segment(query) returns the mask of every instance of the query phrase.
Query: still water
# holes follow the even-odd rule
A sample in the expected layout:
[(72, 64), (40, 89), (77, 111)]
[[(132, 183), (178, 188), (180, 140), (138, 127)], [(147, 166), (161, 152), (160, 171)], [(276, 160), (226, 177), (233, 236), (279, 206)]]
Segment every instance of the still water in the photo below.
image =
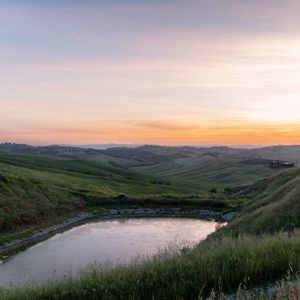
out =
[(96, 263), (125, 263), (138, 256), (152, 255), (171, 245), (192, 245), (199, 242), (207, 237), (207, 235), (215, 231), (219, 224), (215, 222), (195, 219), (181, 218), (151, 218), (103, 220), (78, 226), (43, 241), (12, 257), (0, 266), (0, 286), (7, 288), (14, 286), (21, 286), (28, 282), (32, 282), (40, 284), (48, 280), (57, 279), (61, 278), (70, 274), (74, 275), (78, 274), (79, 270)]

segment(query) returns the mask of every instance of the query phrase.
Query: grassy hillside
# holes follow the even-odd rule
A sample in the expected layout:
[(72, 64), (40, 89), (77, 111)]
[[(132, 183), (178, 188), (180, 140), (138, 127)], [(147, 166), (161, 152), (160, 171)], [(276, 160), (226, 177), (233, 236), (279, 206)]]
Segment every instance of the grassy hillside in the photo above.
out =
[(200, 195), (203, 190), (200, 183), (194, 182), (177, 180), (169, 181), (159, 177), (139, 174), (132, 171), (97, 162), (78, 160), (69, 158), (32, 154), (6, 154), (0, 153), (0, 230), (5, 231), (23, 224), (36, 223), (54, 214), (67, 212), (93, 205), (100, 205), (110, 198), (117, 199), (121, 202), (128, 198), (142, 199), (149, 198), (169, 198), (176, 197), (182, 200), (191, 194)]
[(258, 179), (269, 176), (278, 171), (279, 170), (274, 170), (262, 165), (251, 165), (243, 163), (244, 159), (231, 155), (191, 155), (188, 157), (161, 163), (151, 166), (135, 167), (133, 170), (149, 174), (160, 176), (169, 176), (194, 179), (221, 186), (240, 184), (249, 184)]
[[(106, 154), (93, 153), (83, 159), (66, 156), (50, 155), (33, 153), (0, 152), (0, 230), (4, 231), (28, 223), (36, 223), (54, 214), (73, 211), (88, 206), (101, 205), (106, 198), (124, 199), (128, 198), (143, 199), (165, 199), (164, 202), (175, 198), (179, 201), (198, 199), (220, 199), (226, 201), (228, 195), (222, 194), (212, 194), (207, 192), (213, 187), (229, 186), (250, 184), (257, 179), (280, 172), (260, 165), (250, 165), (242, 163), (241, 159), (231, 155), (200, 155), (193, 153), (184, 153), (187, 157), (163, 162), (152, 166), (133, 168), (124, 167), (124, 163), (135, 158), (116, 158), (111, 161), (112, 157)], [(239, 196), (235, 203), (239, 205), (246, 200)], [(194, 148), (186, 147), (185, 151), (194, 151)], [(57, 151), (61, 151), (60, 147), (52, 147)], [(137, 153), (128, 151), (124, 154)]]
[[(106, 154), (91, 155), (88, 159), (133, 170), (141, 173), (172, 178), (187, 179), (199, 182), (204, 186), (226, 187), (236, 185), (244, 185), (251, 184), (257, 180), (278, 173), (281, 169), (271, 169), (268, 165), (261, 163), (255, 163), (251, 164), (247, 163), (248, 158), (252, 158), (263, 157), (267, 159), (276, 159), (289, 160), (293, 162), (298, 162), (297, 157), (300, 157), (299, 147), (293, 146), (269, 147), (249, 150), (224, 147), (196, 148), (194, 147), (174, 147), (146, 145), (135, 149), (130, 149), (117, 157), (113, 156), (115, 152), (120, 154), (125, 149), (119, 148), (114, 151), (111, 149), (106, 150)], [(143, 153), (153, 153), (154, 157), (159, 158), (155, 161), (142, 160), (146, 157)]]
[[(65, 164), (68, 170), (73, 167), (61, 158), (76, 160), (81, 163), (81, 168), (85, 168), (85, 172), (95, 172), (87, 168), (94, 168), (95, 163), (99, 163), (101, 169), (106, 168), (109, 172), (116, 168), (121, 172), (125, 170), (129, 173), (129, 169), (142, 173), (158, 176), (166, 176), (172, 178), (186, 179), (193, 180), (203, 185), (218, 186), (245, 184), (251, 184), (256, 180), (273, 174), (279, 171), (270, 168), (267, 163), (257, 160), (257, 158), (263, 158), (267, 160), (287, 160), (297, 163), (300, 156), (300, 146), (287, 146), (269, 147), (253, 149), (244, 149), (225, 147), (174, 147), (147, 145), (134, 148), (117, 147), (104, 150), (90, 149), (86, 149), (77, 147), (55, 146), (51, 146), (35, 147), (27, 145), (9, 144), (0, 144), (0, 153), (15, 154), (15, 156), (24, 155), (32, 155), (32, 159), (37, 163), (42, 163), (37, 161), (37, 157), (41, 154), (59, 158), (61, 164)], [(15, 157), (13, 163), (19, 158)], [(41, 164), (40, 167), (46, 167)]]
[(227, 227), (222, 229), (218, 234), (237, 234), (250, 233), (255, 234), (263, 232), (267, 232), (272, 233), (281, 230), (288, 230), (295, 227), (300, 229), (300, 168), (296, 168), (292, 170), (281, 172), (278, 174), (269, 178), (258, 182), (252, 186), (246, 191), (246, 195), (248, 198), (245, 207), (241, 212)]

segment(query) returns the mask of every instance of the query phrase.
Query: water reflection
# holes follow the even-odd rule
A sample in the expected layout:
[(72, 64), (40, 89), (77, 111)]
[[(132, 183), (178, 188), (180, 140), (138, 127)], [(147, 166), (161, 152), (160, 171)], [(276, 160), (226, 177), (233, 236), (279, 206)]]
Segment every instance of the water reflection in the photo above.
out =
[(94, 263), (117, 262), (125, 263), (137, 256), (154, 254), (171, 243), (186, 245), (190, 245), (198, 242), (206, 238), (208, 234), (214, 232), (219, 225), (215, 222), (194, 219), (162, 218), (142, 218), (138, 219), (126, 219), (104, 220), (75, 227), (65, 232), (56, 235), (51, 238), (36, 245), (18, 254), (0, 266), (0, 285), (7, 288), (11, 285), (21, 285), (29, 281), (33, 281), (39, 284), (50, 279), (64, 277), (71, 273), (76, 275), (83, 268)]

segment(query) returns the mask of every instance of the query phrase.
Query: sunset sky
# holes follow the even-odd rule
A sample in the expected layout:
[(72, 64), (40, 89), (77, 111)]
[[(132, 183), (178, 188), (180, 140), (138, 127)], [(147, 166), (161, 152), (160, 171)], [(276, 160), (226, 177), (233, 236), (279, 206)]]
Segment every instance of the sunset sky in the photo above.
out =
[(13, 142), (35, 144), (141, 143), (210, 145), (215, 144), (235, 145), (294, 144), (300, 142), (300, 1), (296, 0), (102, 0), (95, 1), (46, 0), (0, 0), (0, 142)]

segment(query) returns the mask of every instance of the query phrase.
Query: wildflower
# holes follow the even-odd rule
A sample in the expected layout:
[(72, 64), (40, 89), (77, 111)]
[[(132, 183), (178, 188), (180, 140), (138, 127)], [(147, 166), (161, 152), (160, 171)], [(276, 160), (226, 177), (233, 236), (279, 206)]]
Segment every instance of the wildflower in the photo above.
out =
[(290, 289), (290, 298), (288, 299), (292, 300), (296, 300), (295, 295), (295, 290), (292, 286)]

